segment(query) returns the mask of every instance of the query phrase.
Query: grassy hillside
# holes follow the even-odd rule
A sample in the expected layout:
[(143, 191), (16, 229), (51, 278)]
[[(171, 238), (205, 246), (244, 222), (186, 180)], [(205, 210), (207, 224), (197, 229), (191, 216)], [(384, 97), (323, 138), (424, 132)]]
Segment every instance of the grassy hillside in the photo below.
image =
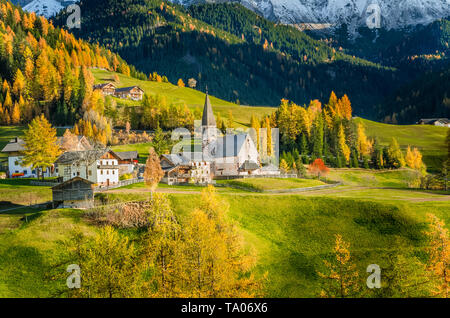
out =
[[(185, 104), (192, 109), (198, 108), (202, 111), (205, 99), (205, 94), (199, 91), (186, 87), (179, 87), (170, 83), (161, 83), (150, 81), (143, 81), (120, 74), (98, 69), (91, 69), (95, 79), (95, 83), (103, 83), (113, 81), (114, 73), (119, 76), (120, 82), (115, 84), (118, 87), (124, 87), (137, 85), (143, 89), (146, 94), (150, 94), (164, 96), (168, 104), (172, 103), (177, 104)], [(222, 118), (227, 118), (229, 110), (231, 110), (236, 124), (240, 126), (245, 125), (249, 125), (251, 115), (254, 114), (260, 117), (272, 113), (276, 109), (272, 107), (263, 107), (243, 106), (231, 103), (214, 97), (214, 92), (210, 90), (210, 98), (215, 115), (220, 114)], [(135, 101), (120, 99), (115, 98), (118, 104), (129, 105), (138, 105), (139, 103)]]
[(446, 155), (446, 149), (444, 144), (447, 131), (448, 128), (428, 125), (392, 125), (366, 120), (358, 117), (355, 121), (360, 122), (364, 125), (368, 136), (373, 137), (377, 137), (382, 145), (388, 145), (394, 136), (397, 139), (400, 145), (404, 149), (406, 149), (408, 145), (419, 148), (423, 155), (423, 159), (425, 163), (431, 171), (435, 171), (439, 170)]
[[(275, 196), (248, 195), (244, 198), (240, 194), (223, 195), (230, 205), (229, 217), (237, 223), (246, 240), (247, 245), (255, 249), (257, 253), (259, 273), (269, 272), (266, 296), (277, 297), (316, 297), (320, 289), (320, 280), (316, 272), (325, 270), (322, 261), (330, 256), (334, 240), (334, 234), (340, 233), (351, 245), (351, 251), (359, 271), (363, 275), (366, 265), (374, 263), (383, 265), (383, 257), (388, 250), (404, 251), (410, 248), (419, 251), (423, 251), (424, 212), (442, 212), (443, 206), (430, 204), (417, 208), (407, 204), (392, 204), (365, 202), (351, 199), (314, 197), (310, 198), (289, 195)], [(71, 230), (77, 228), (89, 235), (96, 232), (97, 228), (88, 224), (81, 217), (81, 211), (67, 209), (40, 212), (26, 223), (18, 219), (12, 229), (0, 234), (0, 297), (37, 297), (54, 296), (57, 290), (62, 286), (64, 282), (49, 282), (45, 274), (58, 260), (63, 252), (58, 247), (58, 240), (67, 239)], [(198, 205), (199, 194), (170, 194), (171, 199), (178, 217), (182, 221)]]

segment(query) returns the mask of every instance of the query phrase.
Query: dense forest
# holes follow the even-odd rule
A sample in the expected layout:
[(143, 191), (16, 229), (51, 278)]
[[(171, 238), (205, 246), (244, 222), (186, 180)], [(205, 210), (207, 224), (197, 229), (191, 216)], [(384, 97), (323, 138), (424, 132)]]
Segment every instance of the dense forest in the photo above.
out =
[(120, 56), (96, 44), (91, 44), (76, 38), (66, 30), (58, 28), (42, 16), (37, 16), (33, 13), (26, 13), (6, 0), (0, 0), (0, 69), (0, 124), (5, 125), (11, 124), (15, 125), (29, 123), (34, 117), (43, 114), (55, 124), (66, 125), (71, 125), (80, 120), (88, 123), (92, 130), (91, 136), (105, 143), (111, 131), (109, 120), (103, 116), (103, 98), (91, 90), (94, 80), (89, 68), (102, 68), (141, 78), (146, 78), (143, 74), (136, 71), (134, 67), (127, 64)]
[[(193, 78), (197, 79), (197, 88), (203, 91), (207, 85), (210, 92), (221, 98), (243, 104), (277, 106), (282, 97), (303, 104), (314, 98), (326, 98), (331, 90), (342, 95), (346, 92), (353, 100), (355, 113), (362, 116), (373, 117), (375, 102), (381, 102), (382, 96), (393, 92), (392, 82), (398, 81), (396, 71), (343, 53), (309, 37), (293, 27), (277, 25), (238, 5), (216, 4), (213, 11), (206, 5), (191, 8), (189, 11), (182, 7), (157, 0), (128, 0), (124, 1), (108, 0), (97, 1), (87, 0), (81, 2), (82, 18), (82, 29), (73, 32), (92, 43), (97, 42), (118, 53), (128, 61), (147, 74), (156, 71), (167, 76), (171, 82)], [(55, 24), (63, 26), (67, 17), (63, 13), (54, 19)], [(217, 19), (213, 26), (208, 23)]]

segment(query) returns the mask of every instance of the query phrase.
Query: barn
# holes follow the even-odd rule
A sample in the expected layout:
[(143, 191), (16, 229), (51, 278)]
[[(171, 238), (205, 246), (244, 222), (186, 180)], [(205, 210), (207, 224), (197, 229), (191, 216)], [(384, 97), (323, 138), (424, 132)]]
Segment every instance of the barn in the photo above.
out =
[(73, 178), (53, 187), (52, 186), (53, 206), (55, 208), (79, 208), (84, 209), (93, 207), (94, 203), (94, 183), (90, 181), (80, 177), (75, 177)]

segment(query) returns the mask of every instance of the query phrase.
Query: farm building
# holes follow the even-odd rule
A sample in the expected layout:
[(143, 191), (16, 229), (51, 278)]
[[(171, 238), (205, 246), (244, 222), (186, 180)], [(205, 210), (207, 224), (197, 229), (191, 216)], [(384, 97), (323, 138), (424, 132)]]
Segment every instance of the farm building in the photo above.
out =
[(140, 87), (136, 86), (130, 86), (132, 87), (117, 88), (115, 91), (114, 96), (120, 98), (136, 100), (142, 100), (144, 93), (144, 92)]
[(450, 127), (450, 120), (447, 118), (433, 118), (431, 119), (420, 119), (417, 124), (426, 125), (431, 125), (445, 127)]
[(110, 95), (114, 96), (116, 89), (115, 85), (112, 83), (105, 83), (103, 84), (98, 84), (93, 86), (93, 90), (100, 90), (104, 96)]
[(138, 163), (139, 156), (137, 151), (128, 151), (126, 152), (115, 152), (116, 154), (119, 158), (118, 162), (119, 166), (119, 175), (121, 175), (127, 173), (133, 173)]
[(53, 187), (52, 186), (53, 207), (56, 208), (58, 207), (63, 208), (89, 208), (93, 207), (94, 199), (94, 183), (90, 181), (80, 177), (75, 177), (73, 178)]

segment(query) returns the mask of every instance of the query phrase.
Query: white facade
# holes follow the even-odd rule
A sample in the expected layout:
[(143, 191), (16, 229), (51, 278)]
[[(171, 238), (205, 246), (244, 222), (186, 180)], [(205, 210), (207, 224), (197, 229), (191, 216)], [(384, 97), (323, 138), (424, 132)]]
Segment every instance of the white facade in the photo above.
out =
[(75, 177), (80, 177), (88, 180), (100, 186), (105, 186), (117, 184), (119, 181), (119, 169), (118, 160), (110, 158), (104, 159), (100, 158), (89, 165), (87, 165), (81, 161), (76, 161), (69, 163), (58, 163), (56, 170), (58, 176), (63, 177), (64, 182), (71, 179)]
[[(27, 166), (22, 166), (22, 160), (23, 156), (14, 156), (14, 155), (8, 157), (8, 174), (10, 178), (13, 177), (35, 178), (37, 177), (37, 173), (36, 169), (33, 169), (31, 165)], [(49, 168), (44, 170), (44, 176), (47, 177), (51, 176), (51, 169)]]

